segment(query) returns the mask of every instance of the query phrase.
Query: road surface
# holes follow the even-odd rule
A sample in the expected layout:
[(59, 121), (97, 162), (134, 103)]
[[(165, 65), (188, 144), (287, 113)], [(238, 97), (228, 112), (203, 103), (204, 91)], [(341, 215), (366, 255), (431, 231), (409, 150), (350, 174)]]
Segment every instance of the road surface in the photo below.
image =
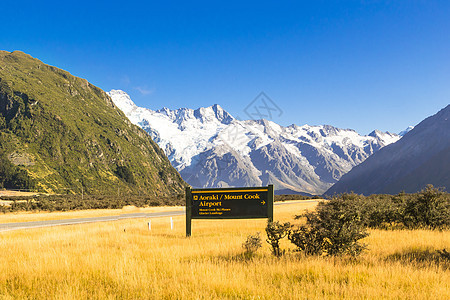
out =
[[(54, 226), (71, 225), (87, 223), (104, 222), (115, 221), (127, 219), (138, 218), (149, 218), (166, 217), (184, 215), (186, 210), (182, 210), (162, 212), (146, 213), (135, 213), (123, 214), (116, 216), (108, 216), (98, 217), (84, 218), (62, 219), (56, 220), (36, 221), (28, 222), (6, 223), (0, 224), (0, 232), (6, 231), (35, 228), (49, 227)], [(302, 200), (298, 201), (293, 201), (275, 202), (274, 205), (283, 205), (299, 203), (317, 202), (319, 200)]]

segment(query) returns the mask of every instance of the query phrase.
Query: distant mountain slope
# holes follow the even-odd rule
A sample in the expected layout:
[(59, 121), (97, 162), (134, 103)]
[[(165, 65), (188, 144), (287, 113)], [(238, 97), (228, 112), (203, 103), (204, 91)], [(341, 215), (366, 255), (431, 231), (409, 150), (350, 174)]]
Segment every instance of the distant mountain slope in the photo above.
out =
[(288, 193), (321, 194), (337, 181), (354, 166), (360, 163), (373, 153), (386, 145), (398, 141), (399, 135), (374, 131), (368, 136), (362, 136), (353, 130), (341, 129), (326, 125), (321, 126), (295, 125), (284, 127), (268, 120), (237, 120), (218, 105), (193, 110), (185, 108), (174, 110), (165, 108), (155, 111), (149, 109), (137, 107), (125, 92), (113, 89), (109, 94), (117, 106), (126, 114), (133, 124), (137, 124), (147, 131), (166, 153), (172, 164), (189, 184), (196, 187), (256, 186), (274, 184), (276, 190)]
[(114, 104), (106, 93), (83, 79), (72, 76), (67, 72), (52, 66), (47, 65), (19, 51), (11, 52), (0, 51), (0, 185), (10, 188), (19, 187), (33, 187), (42, 191), (60, 193), (80, 193), (82, 189), (89, 193), (113, 194), (136, 193), (159, 195), (182, 192), (185, 184), (162, 151), (146, 132), (129, 122), (125, 115)]
[(384, 193), (397, 193), (401, 191), (416, 192), (430, 184), (450, 190), (450, 104), (436, 114), (426, 119), (412, 129), (399, 141), (380, 150), (360, 165), (356, 166), (337, 183), (327, 191), (328, 195), (352, 191), (363, 194)]

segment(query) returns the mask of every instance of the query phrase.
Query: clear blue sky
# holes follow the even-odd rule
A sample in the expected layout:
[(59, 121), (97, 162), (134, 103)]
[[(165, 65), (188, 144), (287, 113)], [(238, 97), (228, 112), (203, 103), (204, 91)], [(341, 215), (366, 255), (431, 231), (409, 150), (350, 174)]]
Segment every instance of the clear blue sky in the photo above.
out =
[(124, 89), (137, 104), (151, 109), (207, 106), (217, 103), (234, 115), (245, 119), (244, 108), (263, 90), (284, 112), (273, 120), (281, 124), (316, 125), (325, 124), (354, 129), (365, 135), (374, 129), (397, 132), (417, 123), (450, 103), (450, 1), (370, 1), (254, 1), (125, 1), (18, 1), (2, 2), (0, 9), (2, 28), (0, 35), (0, 50), (21, 50), (47, 63), (66, 70), (87, 80), (105, 90)]

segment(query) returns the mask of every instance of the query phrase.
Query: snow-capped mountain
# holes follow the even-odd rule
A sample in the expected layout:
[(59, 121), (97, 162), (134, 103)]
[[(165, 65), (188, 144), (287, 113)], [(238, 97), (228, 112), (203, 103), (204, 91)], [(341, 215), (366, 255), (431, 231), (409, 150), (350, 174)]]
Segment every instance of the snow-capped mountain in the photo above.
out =
[(374, 131), (367, 136), (362, 136), (353, 130), (336, 128), (328, 125), (316, 126), (303, 125), (303, 126), (292, 125), (284, 127), (267, 120), (237, 120), (217, 104), (206, 108), (192, 109), (182, 108), (175, 110), (164, 108), (156, 111), (136, 106), (125, 92), (113, 89), (109, 94), (116, 105), (126, 114), (130, 121), (146, 130), (165, 152), (172, 164), (180, 173), (185, 181), (195, 187), (259, 186), (273, 183), (278, 193), (286, 192), (290, 193), (294, 192), (312, 194), (322, 194), (342, 176), (379, 149), (400, 139), (399, 135), (386, 132)]
[(414, 126), (408, 126), (407, 128), (399, 133), (400, 136), (402, 137), (408, 133), (410, 131), (414, 129)]

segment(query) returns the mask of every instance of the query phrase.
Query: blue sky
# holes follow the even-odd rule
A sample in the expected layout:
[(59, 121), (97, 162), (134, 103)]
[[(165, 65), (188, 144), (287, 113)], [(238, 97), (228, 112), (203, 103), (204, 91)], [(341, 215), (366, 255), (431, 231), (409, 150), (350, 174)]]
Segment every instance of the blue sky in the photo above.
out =
[(284, 113), (272, 119), (281, 124), (315, 125), (328, 124), (343, 128), (352, 128), (365, 135), (374, 129), (398, 132), (450, 104), (450, 1), (445, 1), (269, 1), (246, 2), (242, 1), (108, 1), (10, 1), (1, 4), (2, 30), (0, 37), (0, 50), (21, 50), (49, 64), (59, 67), (87, 80), (105, 90), (124, 89), (139, 106), (157, 109), (165, 106), (173, 109), (181, 107), (197, 108), (218, 103), (233, 115), (245, 118), (244, 108), (263, 90)]

